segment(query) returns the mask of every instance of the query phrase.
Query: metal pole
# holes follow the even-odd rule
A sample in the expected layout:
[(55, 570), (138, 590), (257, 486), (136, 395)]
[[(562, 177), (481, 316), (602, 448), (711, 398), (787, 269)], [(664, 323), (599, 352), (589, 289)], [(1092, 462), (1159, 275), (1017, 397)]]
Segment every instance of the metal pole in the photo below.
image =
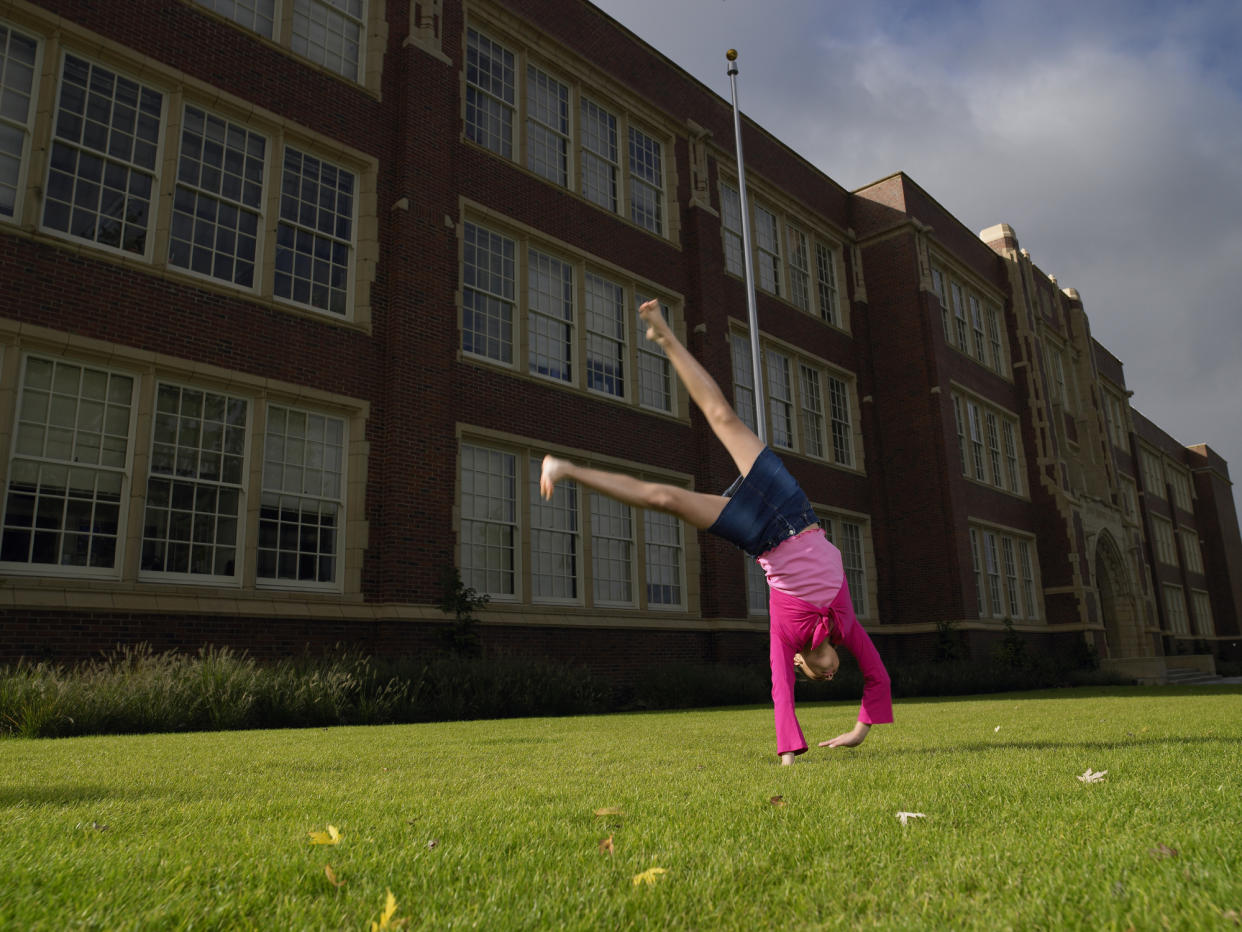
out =
[(748, 199), (744, 167), (741, 122), (737, 95), (736, 78), (738, 73), (736, 49), (729, 49), (725, 55), (729, 63), (727, 72), (730, 78), (732, 96), (742, 234), (744, 279), (746, 284), (749, 321), (749, 335), (752, 359), (756, 420), (756, 433), (765, 446), (768, 442), (766, 408), (764, 398), (755, 288), (753, 278)]

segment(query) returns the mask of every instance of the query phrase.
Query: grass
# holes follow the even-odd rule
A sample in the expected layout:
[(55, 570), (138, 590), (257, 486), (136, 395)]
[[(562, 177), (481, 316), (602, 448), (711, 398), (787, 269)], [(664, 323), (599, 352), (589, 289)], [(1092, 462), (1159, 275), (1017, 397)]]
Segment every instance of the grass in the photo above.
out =
[[(1122, 687), (901, 702), (896, 725), (878, 727), (858, 751), (810, 751), (793, 769), (776, 767), (769, 709), (757, 707), (585, 717), (294, 730), (0, 741), (1, 928), (28, 929), (368, 929), (379, 920), (389, 889), (408, 928), (807, 929), (1231, 929), (1242, 912), (1242, 805), (1238, 789), (1242, 689), (1234, 687)], [(811, 743), (845, 729), (857, 707), (850, 702), (802, 708)], [(311, 845), (307, 832), (339, 827), (339, 845)], [(650, 886), (632, 880), (653, 865), (667, 870)], [(1088, 767), (1109, 772), (1098, 785), (1076, 780)], [(902, 827), (897, 811), (925, 813)], [(326, 864), (344, 885), (328, 882)], [(610, 835), (613, 854), (598, 847)]]

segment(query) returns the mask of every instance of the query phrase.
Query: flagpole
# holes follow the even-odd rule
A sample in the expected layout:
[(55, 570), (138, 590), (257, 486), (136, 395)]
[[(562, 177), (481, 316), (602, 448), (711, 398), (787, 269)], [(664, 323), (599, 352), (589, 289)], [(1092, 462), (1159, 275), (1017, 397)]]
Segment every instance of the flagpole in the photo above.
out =
[(764, 444), (768, 442), (766, 408), (764, 401), (756, 297), (753, 278), (748, 199), (745, 176), (740, 112), (738, 106), (736, 79), (738, 73), (736, 49), (729, 49), (725, 55), (729, 63), (727, 72), (731, 84), (742, 233), (743, 267), (746, 286), (749, 323), (749, 337), (751, 349), (757, 435)]

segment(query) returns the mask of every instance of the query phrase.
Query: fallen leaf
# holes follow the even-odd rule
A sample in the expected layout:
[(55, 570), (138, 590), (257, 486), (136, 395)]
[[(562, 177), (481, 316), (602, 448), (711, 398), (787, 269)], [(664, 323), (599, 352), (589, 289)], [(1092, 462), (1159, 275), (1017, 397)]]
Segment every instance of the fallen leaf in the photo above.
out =
[(595, 810), (594, 814), (597, 816), (619, 816), (623, 814), (621, 807), (604, 807)]
[(1178, 856), (1178, 850), (1159, 843), (1156, 847), (1148, 849), (1149, 854), (1158, 859), (1168, 858)]
[(426, 848), (433, 849), (438, 846), (438, 839), (432, 839), (427, 842)]
[(1085, 783), (1095, 783), (1102, 782), (1108, 771), (1106, 770), (1095, 772), (1089, 766), (1083, 774), (1076, 777), (1079, 781)]
[(394, 928), (391, 921), (396, 911), (397, 906), (395, 898), (391, 891), (387, 890), (386, 904), (378, 923), (372, 921), (371, 926), (372, 932), (379, 932), (379, 930)]
[(654, 885), (658, 875), (662, 875), (666, 873), (666, 869), (659, 867), (652, 867), (632, 877), (632, 882), (635, 887), (643, 883), (650, 886)]
[(99, 831), (108, 831), (110, 828), (110, 826), (106, 824), (101, 824), (97, 822), (93, 821), (90, 824), (89, 828)]
[(1231, 921), (1236, 925), (1242, 926), (1242, 913), (1236, 910), (1230, 909), (1222, 913), (1222, 918)]
[(326, 832), (316, 831), (312, 831), (308, 832), (311, 844), (322, 845), (334, 845), (339, 844), (340, 838), (340, 834), (338, 830), (335, 826), (328, 824)]
[(1001, 727), (1001, 726), (997, 725), (999, 726), (995, 726), (994, 731), (994, 733), (999, 731)]
[(900, 821), (903, 826), (907, 824), (908, 820), (912, 818), (923, 818), (926, 816), (922, 813), (912, 812), (897, 812), (896, 816)]
[(613, 836), (611, 835), (599, 842), (599, 849), (601, 853), (606, 853), (610, 855), (614, 855), (614, 849)]
[(324, 870), (327, 880), (334, 886), (338, 888), (344, 885), (345, 881), (340, 880), (339, 881), (335, 872), (330, 865), (324, 864)]
[(773, 806), (778, 807), (784, 807), (786, 804), (784, 800), (782, 795), (775, 795), (770, 798), (770, 802)]

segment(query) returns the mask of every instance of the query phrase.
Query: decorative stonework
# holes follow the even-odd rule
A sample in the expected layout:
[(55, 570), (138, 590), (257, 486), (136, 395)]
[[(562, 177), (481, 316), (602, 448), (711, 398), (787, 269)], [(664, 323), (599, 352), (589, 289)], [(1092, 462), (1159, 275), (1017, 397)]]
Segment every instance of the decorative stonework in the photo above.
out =
[(709, 179), (707, 149), (712, 136), (711, 132), (694, 121), (687, 119), (686, 126), (690, 152), (690, 168), (691, 196), (688, 206), (705, 210), (714, 215), (719, 215), (711, 203), (711, 188)]

